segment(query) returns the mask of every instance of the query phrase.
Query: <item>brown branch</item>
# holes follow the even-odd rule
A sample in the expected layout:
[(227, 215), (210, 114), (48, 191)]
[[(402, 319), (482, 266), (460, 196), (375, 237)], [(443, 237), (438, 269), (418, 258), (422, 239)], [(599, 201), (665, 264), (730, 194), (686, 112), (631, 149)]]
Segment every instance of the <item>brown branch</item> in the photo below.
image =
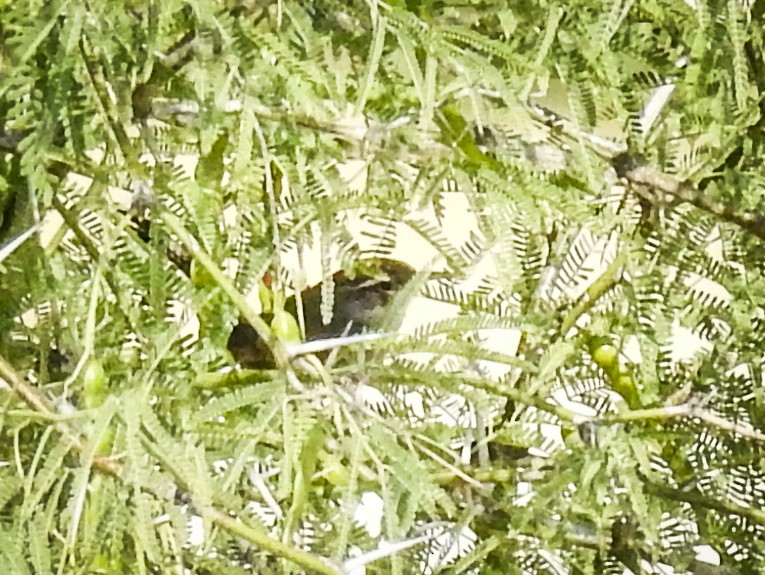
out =
[[(616, 169), (618, 174), (637, 186), (647, 186), (663, 193), (682, 202), (686, 202), (722, 220), (733, 224), (753, 234), (759, 238), (765, 240), (765, 216), (760, 214), (739, 209), (729, 204), (713, 199), (688, 182), (649, 166), (645, 165), (636, 165), (627, 165), (625, 170)], [(615, 166), (624, 159), (618, 156), (614, 161)]]
[(532, 117), (578, 141), (584, 140), (595, 154), (601, 158), (611, 162), (619, 177), (623, 177), (637, 187), (645, 186), (664, 193), (682, 202), (686, 202), (722, 220), (733, 224), (751, 233), (761, 239), (765, 240), (765, 215), (747, 211), (714, 199), (705, 194), (695, 186), (672, 175), (645, 164), (644, 159), (637, 155), (630, 154), (623, 144), (602, 139), (578, 129), (575, 124), (556, 113), (539, 106), (531, 106), (527, 109)]

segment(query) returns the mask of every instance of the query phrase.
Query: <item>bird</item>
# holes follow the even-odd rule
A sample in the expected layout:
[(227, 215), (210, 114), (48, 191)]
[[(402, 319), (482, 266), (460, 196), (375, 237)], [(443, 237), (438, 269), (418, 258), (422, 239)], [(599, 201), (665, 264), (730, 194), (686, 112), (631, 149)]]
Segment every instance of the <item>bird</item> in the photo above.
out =
[[(339, 270), (333, 275), (334, 293), (334, 306), (331, 321), (325, 325), (322, 319), (321, 306), (322, 301), (321, 284), (314, 285), (301, 292), (306, 342), (361, 333), (378, 326), (384, 316), (388, 304), (396, 293), (415, 275), (415, 270), (403, 262), (385, 258), (365, 260), (364, 270), (351, 274)], [(227, 348), (237, 363), (244, 369), (269, 369), (274, 367), (274, 361), (269, 350), (257, 333), (244, 319), (240, 319), (228, 338)], [(296, 297), (292, 296), (285, 301), (284, 310), (297, 317)], [(265, 321), (270, 322), (273, 316), (263, 315)]]

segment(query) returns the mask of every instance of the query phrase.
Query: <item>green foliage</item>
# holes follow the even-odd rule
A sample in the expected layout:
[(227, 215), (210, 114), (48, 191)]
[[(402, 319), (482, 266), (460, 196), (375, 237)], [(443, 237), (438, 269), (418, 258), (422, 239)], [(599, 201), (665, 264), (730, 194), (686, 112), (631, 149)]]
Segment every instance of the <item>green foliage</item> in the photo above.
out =
[[(32, 1), (0, 4), (0, 245), (44, 217), (44, 246), (32, 239), (6, 259), (0, 283), (0, 427), (0, 573), (339, 573), (383, 542), (410, 542), (365, 566), (368, 573), (620, 573), (662, 563), (686, 573), (700, 544), (715, 548), (727, 573), (764, 571), (765, 492), (762, 351), (765, 340), (762, 168), (765, 77), (762, 3), (537, 1), (341, 2)], [(279, 290), (306, 287), (291, 258), (316, 258), (323, 275), (321, 315), (336, 309), (331, 272), (367, 258), (396, 255), (401, 224), (424, 240), (441, 266), (419, 273), (393, 304), (418, 306), (415, 294), (454, 312), (402, 335), (343, 349), (326, 361), (291, 354), (297, 330), (292, 317), (276, 316), (275, 370), (233, 373), (226, 339), (241, 315), (264, 334), (242, 294), (274, 295), (261, 285), (267, 269)], [(358, 525), (357, 507), (371, 493), (382, 499), (382, 519), (376, 531)], [(445, 228), (457, 196), (462, 223), (475, 220), (469, 235)], [(678, 345), (695, 337), (700, 344), (680, 358)], [(660, 91), (672, 84), (671, 97), (653, 113)], [(400, 324), (399, 308), (390, 310), (386, 327)], [(363, 237), (351, 233), (354, 217), (363, 222)], [(625, 170), (612, 160), (626, 150)]]

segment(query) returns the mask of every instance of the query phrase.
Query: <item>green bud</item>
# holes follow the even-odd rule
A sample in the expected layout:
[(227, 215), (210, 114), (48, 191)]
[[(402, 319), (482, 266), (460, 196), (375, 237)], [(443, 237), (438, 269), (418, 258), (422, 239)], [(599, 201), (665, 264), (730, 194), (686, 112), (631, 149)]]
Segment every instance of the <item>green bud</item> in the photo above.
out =
[(293, 316), (290, 313), (283, 310), (279, 310), (275, 314), (271, 324), (271, 329), (276, 336), (283, 341), (289, 343), (299, 343), (301, 340), (299, 327), (297, 322)]
[(105, 371), (100, 360), (92, 358), (88, 363), (83, 373), (83, 399), (87, 408), (92, 408), (100, 406), (103, 403), (105, 394)]

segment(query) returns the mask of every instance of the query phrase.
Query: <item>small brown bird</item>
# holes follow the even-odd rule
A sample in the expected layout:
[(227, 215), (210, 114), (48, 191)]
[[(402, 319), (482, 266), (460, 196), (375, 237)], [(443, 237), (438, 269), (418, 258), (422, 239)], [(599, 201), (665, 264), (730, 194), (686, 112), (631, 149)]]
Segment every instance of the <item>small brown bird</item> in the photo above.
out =
[[(330, 324), (324, 325), (321, 314), (321, 285), (315, 285), (303, 291), (301, 295), (305, 324), (306, 337), (307, 341), (337, 337), (347, 334), (358, 334), (380, 323), (390, 299), (415, 275), (414, 269), (401, 262), (387, 259), (369, 260), (369, 273), (357, 273), (352, 277), (341, 271), (334, 274), (334, 308)], [(229, 337), (227, 348), (242, 367), (253, 369), (268, 369), (274, 366), (273, 359), (268, 349), (251, 326), (241, 319)], [(293, 295), (285, 301), (285, 310), (294, 316), (298, 315)], [(264, 316), (265, 321), (271, 321), (271, 317)]]

